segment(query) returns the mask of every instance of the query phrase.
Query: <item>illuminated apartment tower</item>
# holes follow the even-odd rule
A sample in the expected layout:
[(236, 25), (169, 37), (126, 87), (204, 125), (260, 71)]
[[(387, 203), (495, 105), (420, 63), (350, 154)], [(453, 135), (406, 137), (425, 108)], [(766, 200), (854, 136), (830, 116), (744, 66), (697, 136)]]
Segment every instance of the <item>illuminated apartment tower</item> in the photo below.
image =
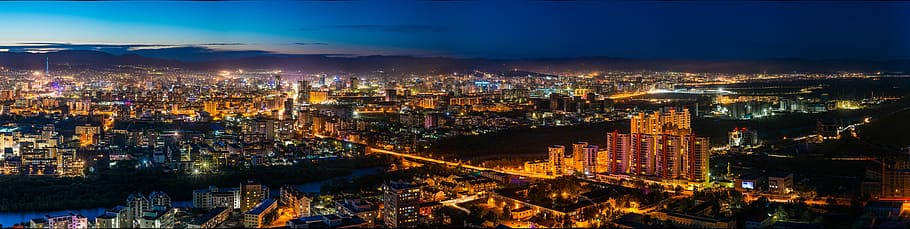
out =
[(384, 101), (389, 102), (393, 102), (398, 100), (397, 91), (396, 89), (387, 89), (386, 88), (385, 93)]
[(689, 180), (702, 181), (709, 181), (709, 168), (710, 146), (709, 138), (705, 137), (696, 137), (691, 135), (686, 137), (685, 141), (688, 143), (685, 145), (688, 152), (687, 156), (689, 157), (687, 161), (688, 163), (684, 171), (687, 172), (687, 176)]
[(895, 161), (887, 161), (883, 163), (881, 197), (888, 198), (906, 198), (910, 197), (910, 171), (910, 161), (902, 160)]
[(630, 160), (631, 169), (630, 173), (636, 175), (649, 175), (654, 174), (654, 170), (656, 162), (656, 151), (655, 153), (656, 146), (654, 137), (649, 134), (631, 134), (631, 152), (632, 156)]
[(548, 148), (549, 156), (549, 169), (553, 175), (557, 176), (562, 174), (564, 167), (565, 147), (561, 145), (555, 145)]
[(655, 147), (656, 153), (654, 154), (656, 158), (655, 159), (653, 174), (662, 178), (678, 178), (681, 173), (687, 166), (681, 162), (686, 161), (683, 157), (683, 148), (686, 143), (685, 138), (677, 135), (668, 135), (660, 135), (654, 136), (656, 144)]
[(324, 102), (328, 100), (329, 95), (329, 91), (311, 91), (307, 94), (309, 94), (309, 103), (312, 104), (319, 104)]
[(310, 85), (309, 85), (308, 81), (303, 80), (299, 80), (298, 82), (297, 89), (297, 104), (303, 104), (308, 102), (309, 100)]
[(383, 185), (382, 189), (383, 193), (382, 196), (383, 208), (382, 217), (385, 224), (390, 228), (405, 228), (416, 227), (418, 223), (420, 203), (420, 187), (406, 183), (391, 182)]
[(97, 135), (100, 134), (101, 129), (97, 126), (83, 125), (85, 126), (75, 126), (75, 134), (78, 138), (80, 145), (83, 146), (94, 145), (98, 143), (97, 140), (98, 140)]
[(584, 148), (590, 145), (586, 142), (578, 142), (573, 144), (572, 153), (572, 158), (568, 158), (566, 162), (566, 167), (569, 167), (578, 172), (584, 172), (583, 160), (584, 162)]
[(275, 85), (275, 90), (279, 92), (281, 92), (282, 89), (281, 84), (281, 76), (279, 75), (274, 75)]
[(595, 145), (588, 145), (583, 148), (582, 159), (583, 159), (581, 163), (583, 169), (579, 171), (581, 171), (587, 176), (593, 176), (597, 171), (597, 167), (598, 147)]
[(598, 150), (595, 160), (596, 162), (595, 169), (596, 173), (606, 173), (608, 172), (608, 168), (610, 164), (609, 161), (609, 156), (610, 156), (605, 149), (606, 148), (599, 148), (599, 152)]
[(219, 102), (217, 101), (206, 101), (202, 104), (204, 104), (204, 111), (208, 113), (212, 116), (214, 116), (218, 115), (218, 108)]
[(138, 224), (138, 220), (142, 215), (143, 212), (151, 209), (151, 204), (148, 198), (141, 194), (130, 194), (127, 200), (127, 206), (129, 209), (129, 214), (126, 216), (129, 223), (131, 228), (132, 227)]
[(607, 164), (606, 169), (608, 173), (655, 177), (663, 179), (681, 179), (693, 181), (706, 181), (708, 177), (709, 138), (699, 137), (692, 134), (690, 114), (687, 108), (683, 108), (680, 113), (674, 108), (670, 108), (663, 112), (658, 111), (650, 114), (639, 113), (631, 118), (630, 127), (630, 134), (622, 134), (615, 132), (607, 134), (606, 151), (608, 157), (604, 157)]
[(614, 174), (622, 174), (657, 177), (664, 179), (681, 179), (695, 181), (705, 181), (708, 177), (709, 138), (691, 135), (659, 134), (621, 134), (614, 132), (607, 135), (606, 150), (608, 163), (607, 172)]
[(646, 134), (667, 134), (676, 133), (678, 134), (691, 133), (691, 118), (688, 108), (683, 108), (681, 112), (677, 112), (675, 108), (670, 108), (665, 112), (655, 111), (654, 113), (648, 114), (642, 113), (632, 116), (630, 124), (630, 133), (635, 134), (639, 133)]
[(612, 132), (607, 134), (606, 145), (606, 151), (609, 156), (606, 159), (605, 164), (607, 164), (607, 173), (616, 174), (626, 174), (630, 172), (631, 156), (631, 145), (630, 141), (631, 139), (629, 134), (621, 134), (617, 132)]
[(246, 212), (258, 205), (259, 203), (268, 198), (268, 188), (260, 184), (256, 184), (249, 182), (240, 185), (240, 189), (241, 199), (240, 204), (241, 212)]
[(155, 208), (155, 207), (162, 208), (166, 209), (171, 207), (171, 200), (169, 196), (165, 193), (163, 192), (152, 192), (149, 196), (149, 202), (152, 207)]

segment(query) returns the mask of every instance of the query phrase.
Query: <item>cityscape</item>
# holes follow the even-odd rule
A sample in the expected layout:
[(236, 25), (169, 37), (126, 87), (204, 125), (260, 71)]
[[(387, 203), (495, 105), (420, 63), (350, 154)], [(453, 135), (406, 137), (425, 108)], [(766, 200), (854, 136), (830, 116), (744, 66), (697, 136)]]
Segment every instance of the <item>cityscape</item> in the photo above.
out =
[(910, 228), (910, 35), (910, 4), (903, 2), (538, 2), (507, 1), (204, 2), (75, 2), (9, 1), (0, 3), (0, 68), (0, 228), (684, 228)]

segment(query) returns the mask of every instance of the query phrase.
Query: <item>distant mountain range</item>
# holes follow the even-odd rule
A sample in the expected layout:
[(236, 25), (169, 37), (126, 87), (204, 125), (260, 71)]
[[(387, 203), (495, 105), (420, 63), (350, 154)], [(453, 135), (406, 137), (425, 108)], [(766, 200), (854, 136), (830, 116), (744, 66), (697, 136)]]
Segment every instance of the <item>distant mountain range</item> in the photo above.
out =
[(796, 59), (736, 60), (688, 60), (666, 59), (632, 59), (601, 57), (535, 59), (476, 59), (400, 56), (354, 56), (320, 55), (265, 54), (250, 56), (211, 58), (207, 60), (189, 61), (150, 57), (134, 53), (116, 55), (99, 51), (69, 50), (49, 53), (0, 52), (0, 66), (15, 68), (43, 69), (45, 58), (49, 58), (52, 64), (66, 63), (73, 64), (108, 65), (136, 65), (165, 66), (204, 70), (233, 69), (280, 69), (288, 71), (321, 72), (350, 72), (354, 73), (381, 72), (388, 74), (464, 72), (475, 70), (494, 72), (503, 72), (516, 70), (548, 73), (572, 71), (669, 71), (692, 72), (744, 73), (784, 73), (795, 72), (808, 73), (831, 72), (910, 72), (910, 60), (873, 61), (867, 60), (818, 60)]

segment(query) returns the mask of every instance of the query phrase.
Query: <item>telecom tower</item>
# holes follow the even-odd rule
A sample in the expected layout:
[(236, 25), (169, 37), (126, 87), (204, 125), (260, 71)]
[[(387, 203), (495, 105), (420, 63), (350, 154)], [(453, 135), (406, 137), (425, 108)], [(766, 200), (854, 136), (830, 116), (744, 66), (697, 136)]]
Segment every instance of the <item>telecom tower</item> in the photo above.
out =
[(49, 76), (49, 57), (46, 57), (46, 63), (45, 76)]

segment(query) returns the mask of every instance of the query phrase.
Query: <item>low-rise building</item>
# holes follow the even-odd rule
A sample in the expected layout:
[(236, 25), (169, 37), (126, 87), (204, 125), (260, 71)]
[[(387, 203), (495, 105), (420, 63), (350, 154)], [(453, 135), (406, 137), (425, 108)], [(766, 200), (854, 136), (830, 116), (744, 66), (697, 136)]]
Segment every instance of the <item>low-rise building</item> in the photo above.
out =
[(193, 206), (197, 208), (212, 209), (221, 207), (225, 208), (234, 209), (240, 208), (240, 188), (222, 188), (211, 186), (209, 188), (196, 190), (193, 191)]
[(98, 228), (120, 228), (121, 226), (120, 227), (119, 215), (113, 212), (106, 212), (101, 215), (97, 216), (95, 219), (95, 227)]
[(311, 198), (301, 191), (294, 186), (285, 186), (280, 188), (280, 197), (279, 201), (282, 206), (287, 206), (290, 213), (293, 218), (298, 218), (308, 216), (310, 215), (310, 210)]
[(690, 208), (683, 211), (674, 211), (666, 209), (649, 214), (655, 219), (669, 223), (676, 227), (687, 228), (735, 228), (737, 225), (735, 220), (714, 214), (713, 214), (715, 206), (711, 205), (711, 201), (701, 201), (701, 202)]
[(511, 211), (511, 215), (512, 219), (513, 219), (521, 221), (523, 220), (527, 220), (534, 216), (535, 213), (533, 209), (527, 206), (522, 206), (522, 207), (512, 210)]
[(217, 207), (198, 217), (197, 217), (187, 224), (187, 228), (214, 228), (226, 220), (229, 216), (232, 210), (233, 209), (221, 207)]
[(273, 199), (265, 199), (257, 205), (250, 210), (244, 213), (243, 218), (243, 226), (249, 228), (259, 228), (265, 226), (264, 216), (277, 208), (277, 202)]
[(652, 214), (656, 219), (668, 222), (677, 227), (686, 228), (735, 228), (736, 226), (735, 220), (724, 218), (719, 218), (688, 214), (676, 212), (668, 212), (663, 211)]
[(143, 211), (142, 216), (137, 219), (139, 227), (144, 228), (173, 228), (177, 222), (176, 218), (177, 208), (170, 208), (166, 209), (155, 209), (151, 210)]
[(440, 201), (433, 201), (431, 202), (424, 202), (420, 203), (419, 211), (420, 217), (419, 221), (425, 224), (431, 224), (429, 225), (437, 224), (439, 219), (434, 217), (433, 212), (443, 206)]
[(29, 220), (29, 225), (28, 223), (29, 228), (46, 228), (48, 224), (47, 225), (47, 220), (44, 218), (37, 218)]
[(358, 199), (344, 199), (340, 201), (336, 201), (335, 204), (336, 210), (339, 215), (349, 215), (356, 216), (364, 220), (369, 225), (373, 225), (378, 219), (379, 215), (379, 209), (378, 205), (366, 200), (357, 198)]
[(786, 194), (790, 193), (793, 189), (793, 174), (789, 173), (774, 173), (768, 176), (768, 190), (770, 193), (781, 194)]
[(367, 228), (371, 227), (366, 221), (356, 216), (323, 215), (319, 215), (317, 216), (309, 216), (291, 220), (287, 222), (286, 226), (289, 228)]
[(70, 213), (70, 214), (59, 216), (46, 216), (45, 219), (46, 222), (45, 227), (50, 228), (83, 229), (88, 228), (88, 219), (83, 216), (78, 214)]
[(739, 191), (743, 192), (744, 191), (761, 191), (765, 184), (765, 180), (764, 177), (759, 175), (746, 174), (741, 176), (734, 181), (734, 188)]

